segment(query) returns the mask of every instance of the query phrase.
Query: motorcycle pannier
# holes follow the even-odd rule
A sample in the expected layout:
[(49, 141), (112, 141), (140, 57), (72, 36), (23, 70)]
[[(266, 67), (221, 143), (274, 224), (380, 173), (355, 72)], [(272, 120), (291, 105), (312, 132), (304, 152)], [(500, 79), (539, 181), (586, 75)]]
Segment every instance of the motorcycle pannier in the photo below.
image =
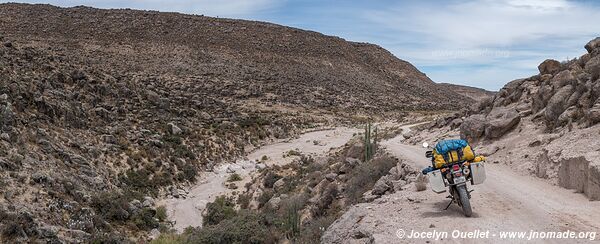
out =
[(479, 162), (475, 163), (471, 163), (470, 166), (471, 175), (472, 180), (471, 181), (472, 185), (476, 185), (481, 184), (485, 181), (486, 177), (485, 169), (484, 164), (483, 162)]
[(461, 161), (470, 161), (474, 159), (475, 155), (472, 149), (465, 140), (445, 140), (438, 142), (433, 151), (434, 161), (434, 168), (440, 168), (449, 163), (453, 163)]
[(428, 179), (432, 190), (437, 193), (442, 193), (446, 191), (446, 188), (442, 174), (439, 170), (435, 170), (428, 174)]

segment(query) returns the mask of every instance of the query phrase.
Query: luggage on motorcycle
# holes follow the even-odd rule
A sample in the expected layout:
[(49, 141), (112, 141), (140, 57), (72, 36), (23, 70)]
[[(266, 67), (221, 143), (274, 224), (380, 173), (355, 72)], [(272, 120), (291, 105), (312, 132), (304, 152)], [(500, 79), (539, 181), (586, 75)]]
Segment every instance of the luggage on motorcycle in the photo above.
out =
[(446, 185), (445, 185), (442, 173), (440, 170), (436, 170), (427, 174), (430, 185), (432, 190), (437, 193), (442, 193), (446, 191)]
[(434, 168), (440, 168), (446, 164), (451, 163), (462, 161), (472, 161), (475, 157), (474, 153), (467, 141), (458, 139), (452, 140), (445, 140), (438, 142), (433, 151), (434, 161)]
[(476, 162), (474, 163), (470, 163), (471, 180), (471, 184), (474, 185), (482, 184), (485, 181), (486, 177), (485, 169), (484, 164), (483, 162)]

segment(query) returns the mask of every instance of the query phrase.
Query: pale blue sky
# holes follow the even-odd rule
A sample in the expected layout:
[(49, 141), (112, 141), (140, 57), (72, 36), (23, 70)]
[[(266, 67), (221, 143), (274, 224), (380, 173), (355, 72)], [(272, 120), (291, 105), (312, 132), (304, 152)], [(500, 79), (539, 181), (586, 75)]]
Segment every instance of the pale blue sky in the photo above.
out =
[(339, 36), (348, 40), (375, 43), (389, 50), (398, 57), (411, 62), (435, 81), (461, 84), (497, 90), (510, 80), (530, 76), (537, 73), (537, 65), (546, 58), (565, 60), (580, 56), (585, 52), (583, 45), (600, 34), (600, 4), (594, 1), (544, 0), (497, 0), (401, 1), (379, 0), (364, 1), (320, 0), (182, 0), (162, 1), (158, 0), (23, 0), (18, 2), (45, 3), (61, 6), (85, 5), (102, 8), (128, 8), (180, 12), (232, 18), (237, 18), (266, 21), (320, 32), (325, 34)]

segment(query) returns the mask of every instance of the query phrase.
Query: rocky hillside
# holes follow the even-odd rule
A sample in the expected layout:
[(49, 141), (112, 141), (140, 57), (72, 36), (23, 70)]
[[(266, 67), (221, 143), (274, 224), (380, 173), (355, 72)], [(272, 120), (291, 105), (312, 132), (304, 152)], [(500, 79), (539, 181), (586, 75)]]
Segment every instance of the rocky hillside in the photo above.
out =
[(495, 161), (508, 163), (516, 168), (525, 170), (541, 178), (549, 179), (552, 183), (581, 192), (591, 199), (600, 200), (600, 163), (598, 159), (600, 155), (600, 143), (597, 139), (600, 129), (600, 38), (596, 38), (585, 45), (587, 53), (578, 58), (562, 62), (549, 59), (537, 66), (540, 73), (531, 77), (512, 81), (507, 84), (493, 97), (482, 102), (472, 115), (462, 118), (458, 115), (446, 119), (441, 124), (449, 124), (454, 127), (460, 126), (460, 135), (473, 143), (480, 143), (487, 155), (494, 155)]
[(441, 83), (438, 85), (445, 87), (446, 90), (449, 90), (462, 95), (470, 98), (474, 100), (479, 101), (490, 98), (496, 94), (496, 92), (489, 91), (484, 89), (473, 87), (459, 85), (446, 83)]
[(273, 139), (290, 137), (305, 128), (348, 119), (358, 113), (371, 114), (451, 106), (456, 104), (457, 95), (445, 92), (409, 63), (398, 59), (385, 50), (374, 45), (348, 42), (339, 38), (267, 23), (213, 18), (178, 14), (127, 10), (100, 10), (86, 7), (60, 8), (46, 5), (0, 4), (0, 242), (111, 241), (144, 240), (148, 231), (160, 227), (165, 218), (154, 204), (154, 199), (172, 192), (172, 186), (193, 182), (202, 171), (211, 171), (216, 164), (245, 155), (247, 151)]
[(371, 44), (349, 42), (339, 38), (268, 23), (169, 13), (127, 10), (102, 10), (85, 7), (61, 8), (45, 5), (4, 4), (0, 6), (0, 27), (8, 38), (34, 46), (61, 52), (65, 60), (89, 69), (106, 71), (112, 74), (123, 74), (151, 75), (158, 81), (171, 78), (178, 80), (192, 79), (196, 84), (214, 83), (210, 90), (235, 99), (253, 99), (265, 104), (285, 104), (313, 108), (324, 108), (340, 112), (346, 109), (376, 111), (391, 111), (409, 109), (446, 108), (459, 100), (455, 94), (441, 91), (436, 84), (409, 63), (398, 59), (382, 48)]

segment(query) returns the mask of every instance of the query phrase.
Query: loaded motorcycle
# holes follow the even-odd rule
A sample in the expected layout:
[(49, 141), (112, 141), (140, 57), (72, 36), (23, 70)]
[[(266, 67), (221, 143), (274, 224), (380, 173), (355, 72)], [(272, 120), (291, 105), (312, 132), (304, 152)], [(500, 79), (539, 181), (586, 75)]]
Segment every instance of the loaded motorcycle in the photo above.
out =
[[(473, 156), (463, 156), (461, 152), (465, 149), (460, 147), (460, 145), (468, 145), (465, 141), (455, 148), (450, 146), (449, 150), (439, 153), (444, 149), (436, 145), (435, 149), (426, 151), (426, 157), (431, 158), (432, 166), (423, 169), (422, 173), (428, 176), (431, 188), (435, 192), (439, 194), (446, 192), (448, 187), (450, 202), (445, 210), (453, 203), (457, 203), (462, 209), (465, 216), (472, 217), (472, 210), (470, 202), (471, 194), (472, 190), (468, 190), (467, 183), (471, 183), (471, 185), (477, 185), (482, 183), (485, 179), (484, 157), (480, 156), (475, 157), (469, 145), (468, 149)], [(454, 154), (456, 160), (452, 160), (440, 155), (448, 153)], [(428, 143), (424, 142), (423, 147), (428, 148)], [(463, 141), (461, 140), (448, 140), (451, 141)], [(455, 151), (459, 151), (457, 154)], [(439, 163), (441, 161), (444, 163)]]

